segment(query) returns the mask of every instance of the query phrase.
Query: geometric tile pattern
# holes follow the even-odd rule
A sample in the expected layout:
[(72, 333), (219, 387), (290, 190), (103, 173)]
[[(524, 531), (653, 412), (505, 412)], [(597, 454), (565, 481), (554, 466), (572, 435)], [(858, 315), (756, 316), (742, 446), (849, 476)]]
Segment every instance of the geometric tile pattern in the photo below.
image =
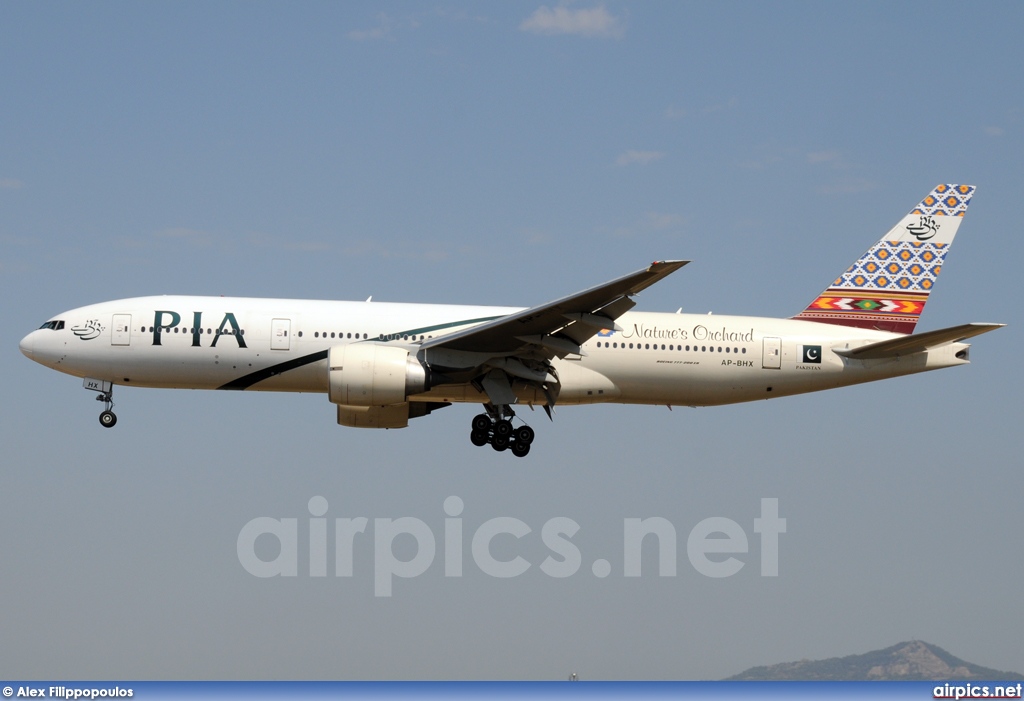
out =
[(967, 185), (951, 185), (944, 184), (937, 186), (911, 213), (938, 216), (958, 216), (963, 217), (976, 187)]
[(842, 274), (796, 318), (904, 333), (912, 333), (944, 263), (956, 226), (948, 227), (949, 240), (944, 242), (928, 241), (944, 230), (942, 217), (963, 217), (975, 190), (974, 186), (941, 184), (928, 194), (903, 222), (887, 234), (888, 238), (905, 237), (905, 240), (880, 240)]
[(887, 290), (930, 292), (941, 269), (949, 244), (909, 241), (899, 242), (879, 241), (832, 284), (830, 291), (838, 289)]

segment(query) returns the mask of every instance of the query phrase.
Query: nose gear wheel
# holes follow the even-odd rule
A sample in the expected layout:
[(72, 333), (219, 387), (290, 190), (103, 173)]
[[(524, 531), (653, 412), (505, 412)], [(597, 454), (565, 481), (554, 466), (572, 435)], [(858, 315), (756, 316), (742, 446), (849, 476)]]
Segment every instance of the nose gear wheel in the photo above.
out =
[(117, 423), (117, 417), (112, 410), (115, 404), (112, 399), (113, 387), (113, 383), (97, 383), (98, 386), (94, 387), (86, 383), (86, 388), (99, 393), (95, 399), (103, 403), (105, 407), (99, 416), (99, 421), (102, 426), (106, 428), (111, 428)]

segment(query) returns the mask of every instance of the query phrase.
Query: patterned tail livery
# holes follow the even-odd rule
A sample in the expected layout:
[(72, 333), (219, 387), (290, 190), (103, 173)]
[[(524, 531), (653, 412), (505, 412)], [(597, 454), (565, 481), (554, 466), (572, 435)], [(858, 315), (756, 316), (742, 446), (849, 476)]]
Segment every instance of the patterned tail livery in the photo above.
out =
[(975, 190), (973, 185), (940, 184), (916, 207), (838, 278), (802, 312), (794, 318), (806, 320), (909, 334), (913, 332)]

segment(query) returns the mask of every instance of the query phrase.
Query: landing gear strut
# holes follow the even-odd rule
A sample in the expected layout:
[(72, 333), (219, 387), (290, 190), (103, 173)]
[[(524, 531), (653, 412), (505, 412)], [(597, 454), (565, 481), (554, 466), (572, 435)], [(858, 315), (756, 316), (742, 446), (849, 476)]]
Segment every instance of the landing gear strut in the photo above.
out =
[(488, 412), (476, 415), (472, 421), (471, 441), (475, 446), (481, 447), (489, 443), (494, 450), (501, 452), (507, 450), (511, 450), (512, 454), (518, 457), (526, 456), (535, 437), (535, 431), (526, 424), (515, 429), (511, 420), (515, 415), (511, 408), (507, 406), (495, 407), (491, 405), (484, 405)]
[(108, 381), (102, 381), (90, 379), (86, 379), (82, 385), (87, 389), (99, 393), (96, 400), (104, 403), (104, 409), (99, 416), (99, 421), (102, 426), (106, 428), (111, 428), (116, 424), (117, 418), (112, 410), (114, 405), (112, 398), (113, 384)]

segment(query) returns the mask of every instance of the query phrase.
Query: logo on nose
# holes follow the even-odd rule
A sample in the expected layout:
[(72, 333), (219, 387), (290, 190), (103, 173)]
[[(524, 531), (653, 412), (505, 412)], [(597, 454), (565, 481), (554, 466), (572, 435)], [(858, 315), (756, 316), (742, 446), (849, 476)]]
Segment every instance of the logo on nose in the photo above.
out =
[(97, 338), (105, 330), (104, 326), (100, 324), (99, 320), (89, 320), (83, 325), (72, 327), (72, 332), (78, 337), (83, 340), (91, 340)]

